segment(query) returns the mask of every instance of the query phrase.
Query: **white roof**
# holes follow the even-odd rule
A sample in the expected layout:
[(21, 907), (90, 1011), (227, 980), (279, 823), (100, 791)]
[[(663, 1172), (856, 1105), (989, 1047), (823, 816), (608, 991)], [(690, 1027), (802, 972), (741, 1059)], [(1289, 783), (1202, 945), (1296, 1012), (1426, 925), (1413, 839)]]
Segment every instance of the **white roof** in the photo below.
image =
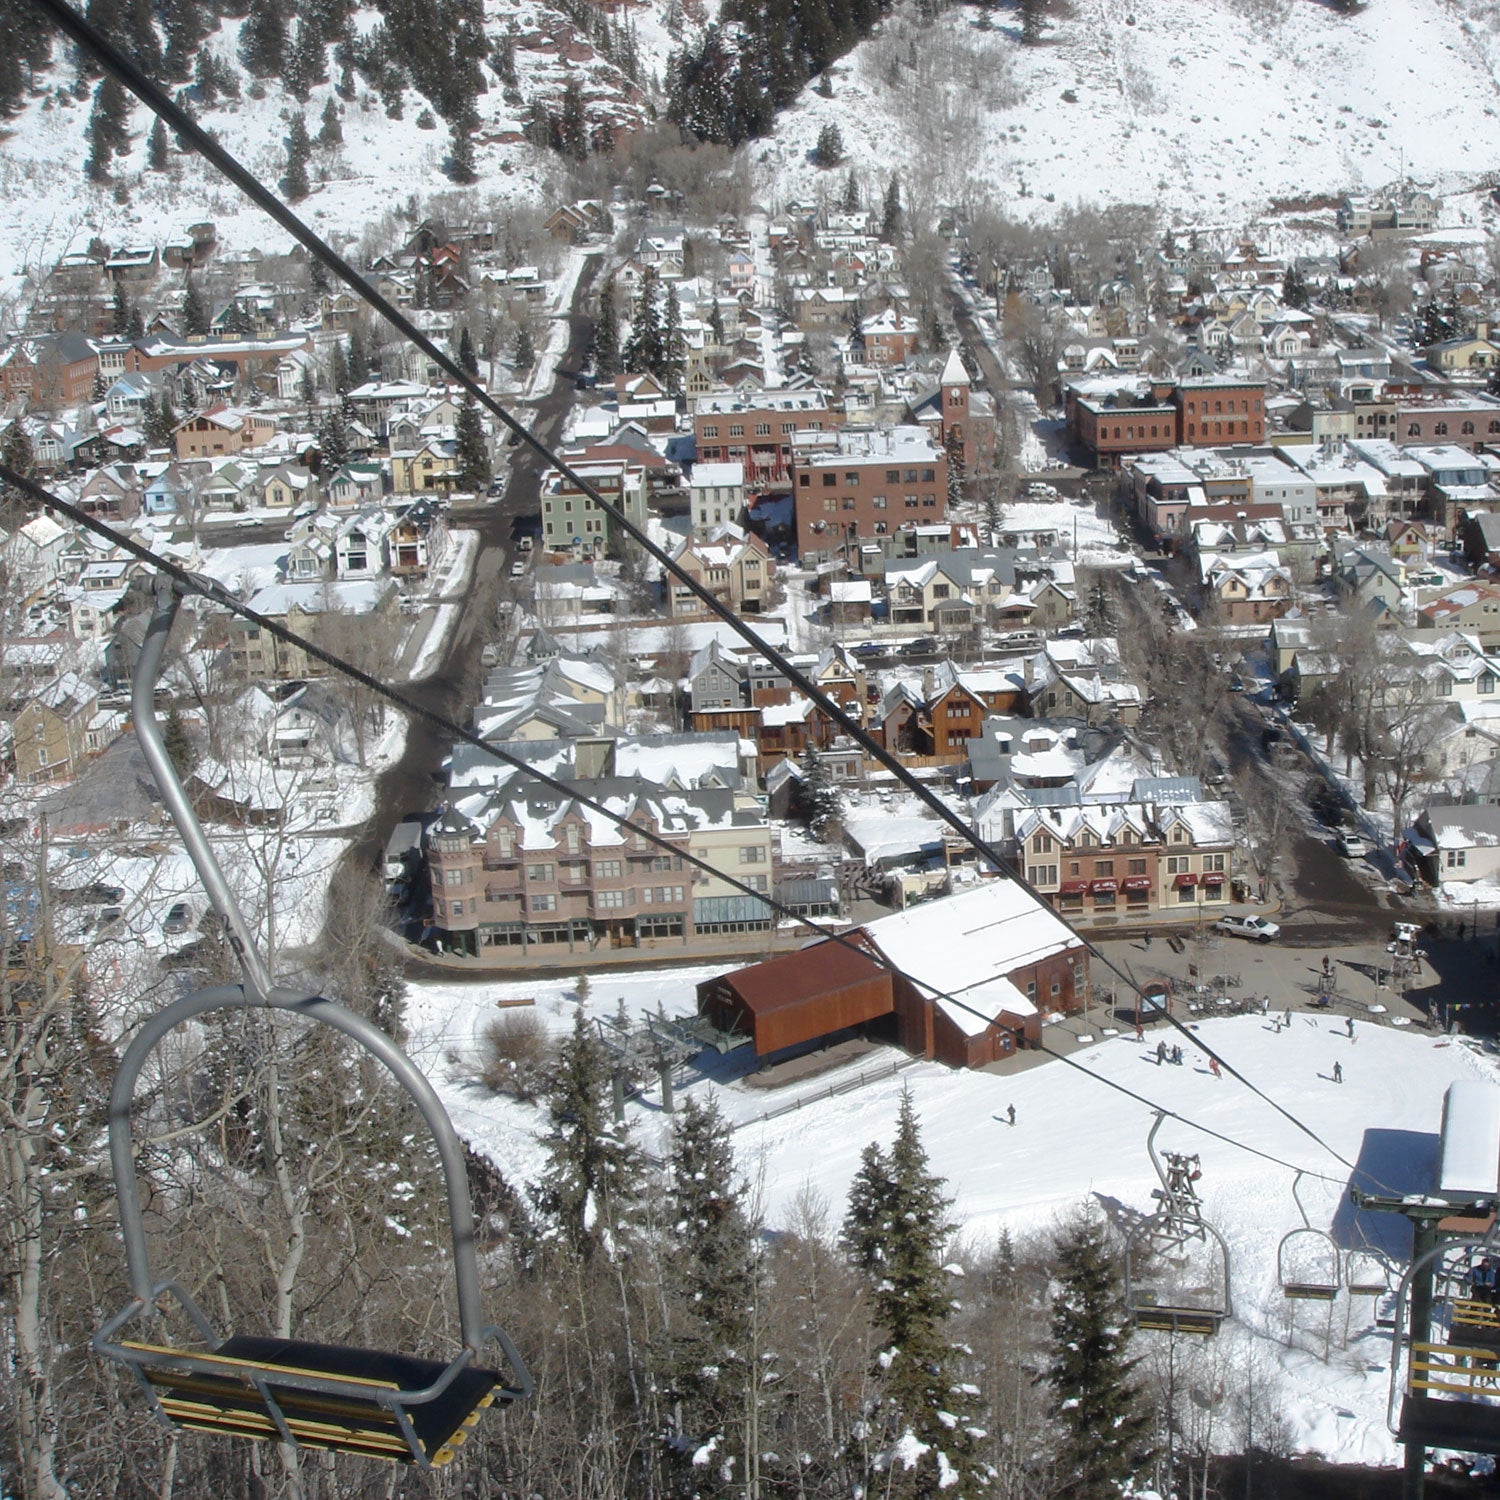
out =
[(722, 487), (741, 486), (744, 482), (744, 463), (737, 462), (727, 463), (700, 463), (695, 465), (691, 479), (692, 488)]
[(1445, 1195), (1495, 1195), (1500, 1174), (1500, 1088), (1489, 1082), (1477, 1079), (1460, 1079), (1449, 1085), (1444, 1101), (1438, 1191)]
[(920, 976), (920, 986), (929, 992), (942, 991), (969, 1003), (970, 992), (984, 992), (998, 979), (1078, 944), (1078, 939), (1059, 917), (1012, 880), (997, 878), (969, 891), (876, 920), (865, 929), (882, 954), (909, 976)]

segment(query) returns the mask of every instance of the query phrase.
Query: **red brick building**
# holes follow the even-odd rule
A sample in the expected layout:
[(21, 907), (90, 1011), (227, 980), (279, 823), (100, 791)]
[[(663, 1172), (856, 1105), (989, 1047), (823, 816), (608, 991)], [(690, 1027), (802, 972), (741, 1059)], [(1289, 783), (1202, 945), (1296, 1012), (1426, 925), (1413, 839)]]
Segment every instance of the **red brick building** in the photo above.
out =
[(813, 434), (795, 443), (792, 464), (796, 532), (800, 558), (827, 558), (857, 550), (858, 541), (898, 531), (904, 522), (923, 523), (943, 520), (947, 501), (948, 465), (947, 455), (924, 427), (908, 426), (882, 429), (846, 429), (823, 437)]
[(749, 491), (786, 487), (789, 482), (794, 436), (799, 433), (829, 431), (842, 424), (842, 413), (829, 407), (825, 393), (816, 387), (700, 397), (694, 419), (696, 461), (703, 463), (738, 462), (744, 464), (744, 484)]

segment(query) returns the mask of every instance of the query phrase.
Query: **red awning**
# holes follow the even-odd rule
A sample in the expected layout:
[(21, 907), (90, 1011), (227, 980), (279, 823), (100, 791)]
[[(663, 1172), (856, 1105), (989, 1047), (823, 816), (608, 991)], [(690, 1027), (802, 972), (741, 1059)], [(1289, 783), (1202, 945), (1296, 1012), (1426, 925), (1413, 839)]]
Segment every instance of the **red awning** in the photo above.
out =
[(1122, 886), (1124, 890), (1129, 891), (1150, 890), (1153, 882), (1149, 876), (1132, 876), (1124, 879)]
[(1096, 894), (1112, 894), (1118, 890), (1118, 882), (1113, 879), (1097, 879), (1091, 882), (1090, 891)]
[(1225, 884), (1226, 876), (1220, 872), (1210, 872), (1204, 874), (1202, 878), (1202, 884), (1210, 886), (1219, 886)]
[(1196, 886), (1200, 880), (1196, 873), (1188, 872), (1177, 874), (1174, 878), (1174, 885), (1179, 888)]
[(1059, 894), (1068, 895), (1085, 893), (1089, 887), (1089, 882), (1081, 879), (1063, 880), (1059, 888)]

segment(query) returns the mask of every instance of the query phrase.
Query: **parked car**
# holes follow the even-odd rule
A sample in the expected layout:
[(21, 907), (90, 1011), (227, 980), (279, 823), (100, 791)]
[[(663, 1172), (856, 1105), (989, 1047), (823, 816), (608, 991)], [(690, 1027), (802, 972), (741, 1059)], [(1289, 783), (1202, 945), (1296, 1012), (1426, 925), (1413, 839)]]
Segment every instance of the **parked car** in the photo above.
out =
[(509, 572), (510, 578), (518, 578), (524, 576), (526, 569), (526, 562), (519, 558), (512, 562)]
[(190, 908), (186, 902), (175, 902), (170, 909), (162, 925), (163, 934), (170, 936), (180, 935), (188, 931), (190, 924)]
[(524, 553), (532, 551), (534, 546), (533, 538), (529, 535), (522, 535), (517, 542), (518, 549)]
[(1358, 832), (1346, 831), (1339, 834), (1336, 840), (1336, 846), (1340, 854), (1347, 858), (1354, 859), (1366, 857), (1372, 852), (1372, 844)]
[(1280, 930), (1279, 925), (1257, 915), (1238, 916), (1228, 915), (1214, 923), (1215, 929), (1226, 934), (1261, 942), (1269, 942), (1278, 937)]

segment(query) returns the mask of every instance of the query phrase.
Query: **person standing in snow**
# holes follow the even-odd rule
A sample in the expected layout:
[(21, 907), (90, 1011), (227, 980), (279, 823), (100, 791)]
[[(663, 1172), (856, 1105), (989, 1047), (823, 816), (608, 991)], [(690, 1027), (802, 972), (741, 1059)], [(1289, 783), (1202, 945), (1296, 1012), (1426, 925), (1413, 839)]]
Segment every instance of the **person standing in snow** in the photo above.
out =
[(1335, 1061), (1333, 1068), (1333, 1081), (1337, 1084), (1343, 1083), (1343, 1073), (1340, 1061)]
[(1010, 1126), (1014, 1127), (1016, 1123), (1016, 1109), (1013, 1103), (1008, 1106), (1008, 1121)]
[(1346, 1019), (1347, 1033), (1348, 1037), (1351, 1041), (1355, 1040), (1354, 1018), (1352, 1016)]
[(1159, 1040), (1156, 1052), (1157, 1062), (1159, 1067), (1165, 1062), (1167, 1054), (1167, 1049), (1164, 1040)]
[(1217, 1057), (1210, 1057), (1209, 1062), (1210, 1071), (1213, 1077), (1218, 1078), (1222, 1077)]

